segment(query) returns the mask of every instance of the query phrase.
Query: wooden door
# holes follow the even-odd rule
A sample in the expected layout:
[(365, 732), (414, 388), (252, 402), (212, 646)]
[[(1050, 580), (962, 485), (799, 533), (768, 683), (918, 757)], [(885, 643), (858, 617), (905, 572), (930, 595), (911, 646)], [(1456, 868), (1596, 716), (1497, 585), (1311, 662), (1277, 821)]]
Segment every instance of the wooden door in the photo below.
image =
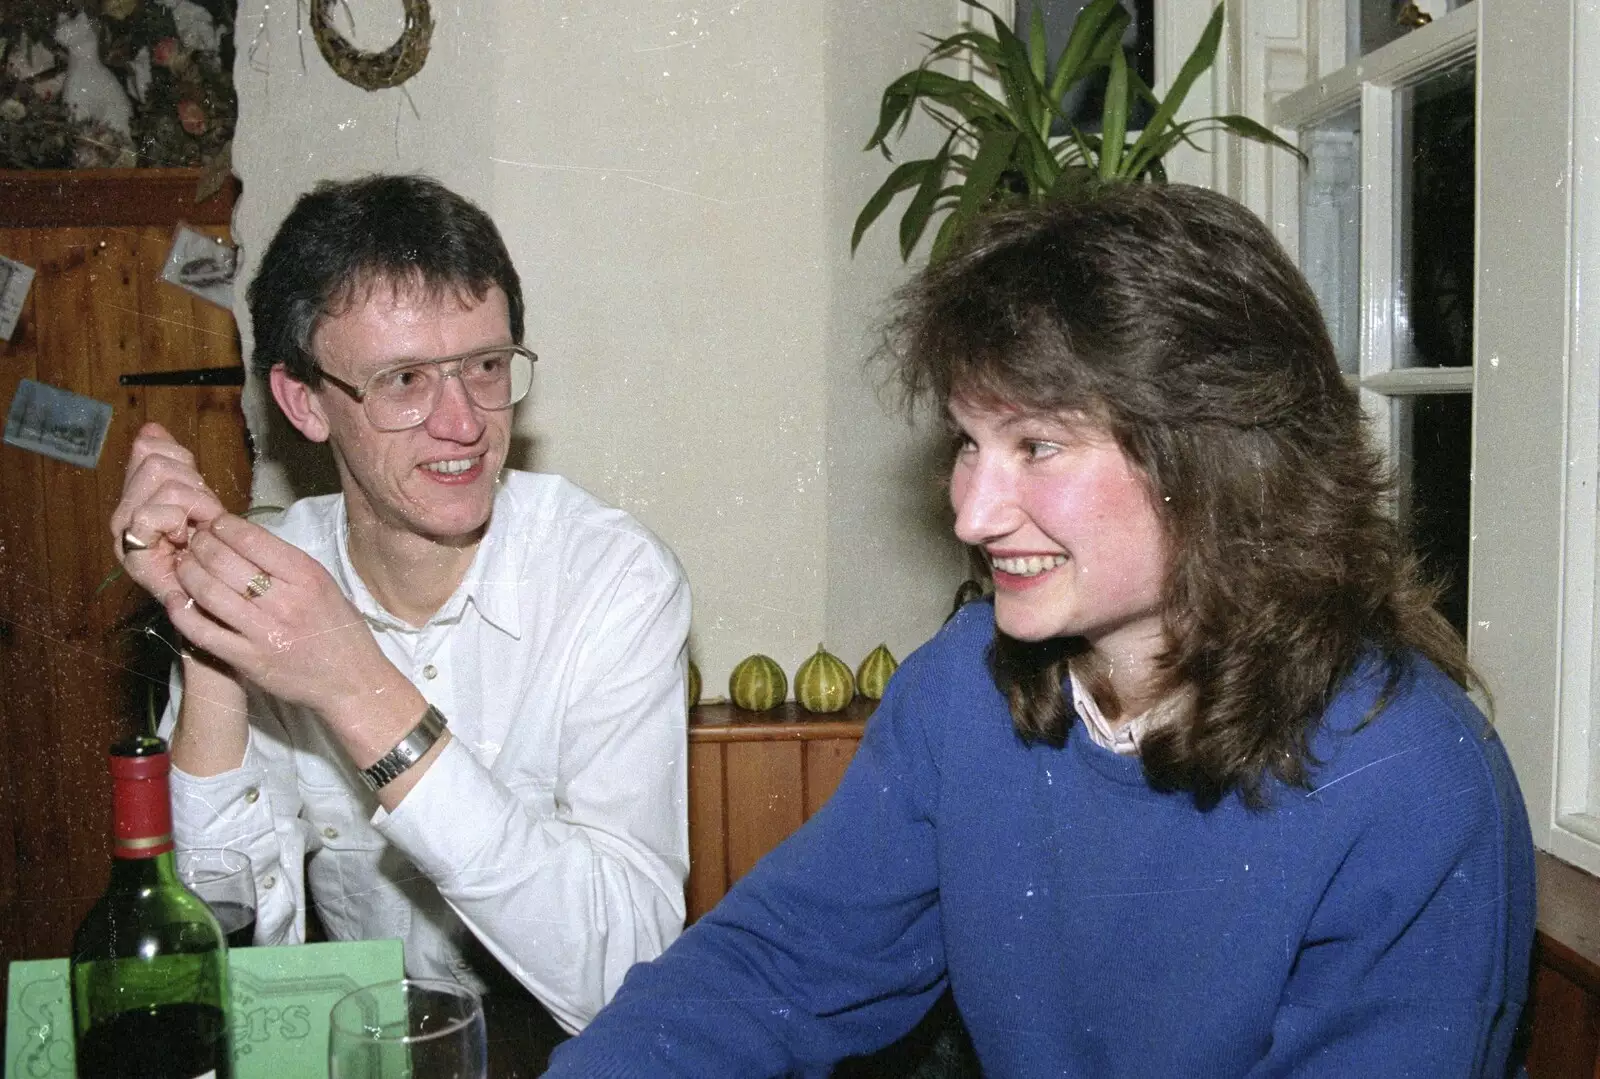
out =
[(231, 196), (196, 207), (190, 170), (130, 170), (116, 173), (0, 174), (0, 253), (37, 271), (26, 304), (9, 342), (0, 341), (0, 410), (8, 409), (20, 379), (30, 378), (112, 403), (114, 416), (97, 469), (80, 468), (8, 445), (0, 446), (0, 746), (0, 975), (12, 959), (65, 956), (73, 931), (108, 876), (110, 811), (106, 748), (136, 720), (136, 704), (159, 676), (161, 642), (145, 636), (146, 669), (140, 672), (125, 623), (139, 613), (146, 596), (122, 576), (106, 583), (117, 567), (106, 522), (119, 497), (124, 466), (134, 434), (146, 419), (162, 422), (197, 453), (201, 469), (232, 510), (247, 506), (251, 464), (236, 386), (124, 387), (117, 378), (128, 373), (239, 365), (239, 347), (232, 314), (159, 279), (177, 220), (225, 237)]

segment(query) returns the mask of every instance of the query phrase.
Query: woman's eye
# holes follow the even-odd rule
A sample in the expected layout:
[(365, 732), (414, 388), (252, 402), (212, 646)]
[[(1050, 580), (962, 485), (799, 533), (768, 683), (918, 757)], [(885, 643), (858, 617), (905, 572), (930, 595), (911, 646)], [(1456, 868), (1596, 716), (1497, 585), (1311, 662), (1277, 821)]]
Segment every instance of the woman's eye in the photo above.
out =
[(1060, 448), (1059, 444), (1041, 440), (1026, 440), (1023, 444), (1023, 448), (1027, 456), (1033, 460), (1041, 460), (1054, 455)]
[(951, 441), (952, 452), (958, 456), (966, 454), (974, 450), (976, 445), (973, 439), (964, 434), (957, 434), (952, 436)]

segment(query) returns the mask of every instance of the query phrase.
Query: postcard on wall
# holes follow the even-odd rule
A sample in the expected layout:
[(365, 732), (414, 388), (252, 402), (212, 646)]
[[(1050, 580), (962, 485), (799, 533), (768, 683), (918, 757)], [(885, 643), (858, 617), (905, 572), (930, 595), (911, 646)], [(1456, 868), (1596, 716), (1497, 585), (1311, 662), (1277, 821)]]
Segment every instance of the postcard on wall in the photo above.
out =
[(5, 443), (86, 468), (96, 468), (114, 410), (109, 403), (29, 379), (23, 379), (19, 384), (8, 413), (4, 429)]
[(174, 231), (172, 244), (160, 278), (208, 301), (231, 311), (233, 303), (233, 281), (237, 268), (237, 249), (227, 243), (180, 222)]
[(31, 267), (0, 255), (0, 338), (9, 341), (19, 318), (35, 272)]

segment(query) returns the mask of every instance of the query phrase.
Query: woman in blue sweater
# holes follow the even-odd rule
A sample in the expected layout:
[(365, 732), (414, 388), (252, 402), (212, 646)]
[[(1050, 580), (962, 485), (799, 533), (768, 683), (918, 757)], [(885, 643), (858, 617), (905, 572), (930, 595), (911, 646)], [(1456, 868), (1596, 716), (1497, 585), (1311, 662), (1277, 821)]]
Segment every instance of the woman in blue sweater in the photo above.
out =
[(897, 672), (835, 797), (658, 960), (634, 968), (612, 1004), (554, 1059), (550, 1076), (825, 1076), (836, 1059), (873, 1050), (904, 1034), (948, 986), (987, 1077), (1503, 1076), (1526, 990), (1534, 914), (1532, 847), (1524, 807), (1502, 746), (1464, 690), (1476, 680), (1388, 510), (1386, 475), (1303, 278), (1259, 221), (1236, 203), (1197, 188), (1125, 185), (1090, 200), (1032, 208), (994, 219), (904, 291), (887, 345), (909, 399), (929, 401), (947, 418), (955, 446), (950, 487), (957, 537), (986, 556), (993, 599), (970, 604)]

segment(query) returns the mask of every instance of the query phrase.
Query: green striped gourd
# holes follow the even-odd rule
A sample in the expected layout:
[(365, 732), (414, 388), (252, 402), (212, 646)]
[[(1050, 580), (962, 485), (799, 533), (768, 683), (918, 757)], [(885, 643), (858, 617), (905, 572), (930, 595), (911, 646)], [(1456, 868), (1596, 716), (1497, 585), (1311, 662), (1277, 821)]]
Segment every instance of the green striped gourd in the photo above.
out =
[(741, 661), (732, 671), (729, 681), (729, 697), (738, 707), (753, 711), (763, 711), (775, 708), (783, 702), (787, 694), (787, 679), (781, 667), (771, 658), (763, 654), (754, 654)]
[(897, 668), (897, 662), (884, 644), (879, 644), (862, 662), (857, 671), (856, 678), (857, 689), (865, 697), (875, 700), (881, 700), (890, 679)]
[(819, 644), (817, 651), (801, 663), (795, 674), (795, 698), (808, 711), (820, 713), (836, 712), (845, 708), (854, 696), (854, 683), (848, 666), (827, 651)]

